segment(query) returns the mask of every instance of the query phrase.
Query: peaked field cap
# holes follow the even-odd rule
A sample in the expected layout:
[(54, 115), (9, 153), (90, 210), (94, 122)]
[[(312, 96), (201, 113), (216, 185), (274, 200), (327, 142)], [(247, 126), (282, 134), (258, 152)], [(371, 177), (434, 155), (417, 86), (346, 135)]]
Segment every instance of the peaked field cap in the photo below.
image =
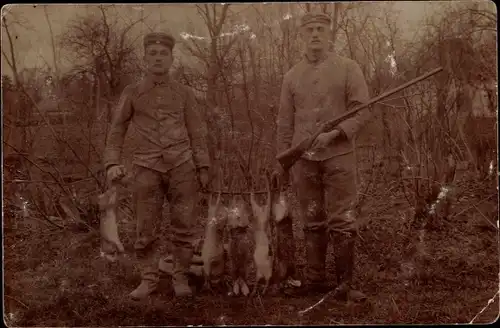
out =
[(144, 47), (146, 47), (153, 44), (161, 44), (170, 48), (171, 49), (174, 47), (175, 43), (175, 38), (171, 35), (167, 33), (161, 32), (151, 32), (153, 33), (149, 33), (144, 36)]
[(303, 15), (300, 22), (300, 26), (303, 26), (312, 23), (320, 23), (328, 25), (332, 24), (331, 23), (331, 19), (329, 15), (322, 13), (312, 13), (310, 12)]

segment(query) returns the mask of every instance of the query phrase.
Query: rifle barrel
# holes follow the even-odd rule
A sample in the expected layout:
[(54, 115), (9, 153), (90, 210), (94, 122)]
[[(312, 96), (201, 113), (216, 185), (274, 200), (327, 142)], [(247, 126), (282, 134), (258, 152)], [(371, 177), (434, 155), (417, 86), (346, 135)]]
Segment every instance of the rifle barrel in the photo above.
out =
[(303, 140), (295, 146), (281, 153), (276, 157), (286, 171), (293, 164), (310, 145), (319, 134), (332, 129), (337, 125), (343, 121), (357, 113), (359, 111), (406, 88), (442, 71), (444, 67), (439, 67), (407, 82), (395, 88), (385, 92), (371, 99), (365, 103), (357, 106), (354, 108), (323, 124), (313, 135)]
[(363, 104), (357, 106), (351, 110), (340, 115), (331, 121), (330, 122), (337, 121), (341, 121), (340, 122), (356, 113), (361, 110), (390, 96), (407, 88), (412, 85), (417, 83), (429, 77), (438, 73), (443, 70), (443, 67), (439, 67), (425, 74), (411, 80), (393, 89), (387, 91), (371, 99), (367, 102)]

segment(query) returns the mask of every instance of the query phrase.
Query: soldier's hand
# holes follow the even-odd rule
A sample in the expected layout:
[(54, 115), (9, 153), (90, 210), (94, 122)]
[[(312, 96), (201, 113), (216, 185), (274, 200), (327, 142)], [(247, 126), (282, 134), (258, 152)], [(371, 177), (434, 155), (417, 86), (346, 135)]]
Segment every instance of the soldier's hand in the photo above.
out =
[(107, 179), (108, 182), (111, 183), (124, 177), (126, 173), (125, 171), (125, 167), (122, 165), (113, 165), (108, 168), (106, 173)]
[(200, 185), (201, 189), (204, 191), (206, 191), (208, 187), (210, 181), (210, 177), (209, 173), (208, 168), (200, 168), (198, 171), (198, 178)]
[(313, 149), (322, 149), (328, 147), (328, 145), (340, 135), (340, 131), (336, 129), (335, 129), (330, 132), (321, 133), (315, 140), (312, 146)]
[(284, 170), (282, 166), (279, 163), (275, 168), (271, 175), (271, 181), (274, 183), (272, 184), (276, 183), (278, 188), (280, 188), (288, 183), (289, 177), (289, 172)]

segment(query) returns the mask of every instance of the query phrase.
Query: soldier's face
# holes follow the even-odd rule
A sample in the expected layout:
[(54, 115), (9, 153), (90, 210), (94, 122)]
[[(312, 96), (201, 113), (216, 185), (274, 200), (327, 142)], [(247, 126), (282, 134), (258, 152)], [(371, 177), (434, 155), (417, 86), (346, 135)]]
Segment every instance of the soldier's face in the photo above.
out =
[(330, 35), (329, 34), (329, 29), (326, 24), (318, 23), (311, 23), (302, 27), (302, 36), (307, 48), (313, 50), (318, 50), (327, 48)]
[(153, 45), (146, 46), (144, 60), (147, 66), (148, 71), (154, 74), (162, 74), (167, 73), (171, 66), (173, 61), (172, 51), (167, 47), (161, 44), (153, 44)]

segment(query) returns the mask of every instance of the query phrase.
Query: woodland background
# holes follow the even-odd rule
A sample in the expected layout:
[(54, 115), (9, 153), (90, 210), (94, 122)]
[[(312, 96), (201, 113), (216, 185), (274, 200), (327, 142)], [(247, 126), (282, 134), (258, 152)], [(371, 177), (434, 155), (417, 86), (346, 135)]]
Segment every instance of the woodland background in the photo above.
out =
[[(432, 323), (488, 322), (498, 317), (498, 277), (497, 98), (497, 18), (493, 2), (436, 2), (410, 30), (393, 2), (262, 4), (94, 5), (79, 6), (56, 33), (55, 22), (70, 6), (18, 6), (2, 7), (2, 73), (5, 285), (5, 321), (11, 325), (236, 324)], [(363, 221), (357, 279), (372, 298), (367, 306), (343, 305), (330, 301), (303, 319), (294, 314), (317, 300), (274, 298), (251, 302), (204, 295), (197, 305), (173, 303), (168, 296), (160, 296), (146, 307), (125, 301), (123, 292), (134, 288), (138, 278), (127, 268), (105, 264), (99, 256), (98, 209), (94, 198), (105, 189), (102, 154), (111, 113), (124, 87), (142, 77), (142, 36), (151, 30), (171, 31), (177, 39), (172, 77), (194, 88), (209, 127), (209, 147), (216, 174), (227, 190), (246, 190), (244, 174), (249, 173), (256, 177), (261, 168), (274, 166), (276, 119), (283, 74), (302, 58), (302, 46), (298, 33), (298, 18), (310, 10), (327, 12), (333, 19), (331, 50), (359, 62), (374, 96), (442, 65), (445, 71), (374, 106), (372, 119), (356, 139), (359, 214)], [(134, 236), (130, 193), (122, 196), (120, 230), (129, 246)], [(24, 37), (43, 26), (48, 32), (42, 42), (46, 50), (28, 65), (36, 50)], [(133, 129), (127, 136), (123, 160), (129, 165), (135, 137)], [(296, 234), (299, 245), (302, 241), (300, 222), (296, 220)], [(203, 233), (203, 205), (200, 209), (199, 232)], [(298, 247), (298, 266), (303, 265), (302, 249)], [(492, 298), (496, 302), (475, 318)], [(36, 23), (26, 13), (38, 13)]]

